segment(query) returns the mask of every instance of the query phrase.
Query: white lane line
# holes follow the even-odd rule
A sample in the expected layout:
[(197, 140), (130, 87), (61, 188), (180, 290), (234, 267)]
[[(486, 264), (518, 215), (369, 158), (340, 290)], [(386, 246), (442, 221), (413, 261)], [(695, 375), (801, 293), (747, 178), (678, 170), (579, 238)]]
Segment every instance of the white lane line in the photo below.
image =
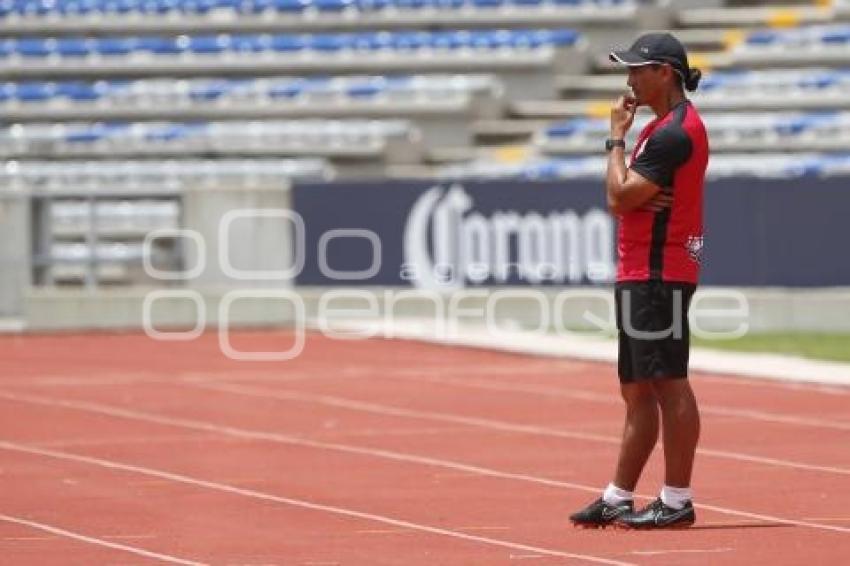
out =
[(53, 534), (99, 546), (101, 546), (123, 551), (148, 558), (157, 559), (167, 563), (191, 566), (205, 566), (205, 564), (200, 562), (184, 559), (169, 555), (149, 551), (142, 549), (88, 536), (46, 524), (18, 517), (2, 514), (0, 514), (0, 521), (18, 524)]
[[(0, 378), (0, 387), (29, 388), (46, 388), (58, 386), (93, 386), (98, 387), (116, 385), (151, 384), (163, 384), (174, 383), (175, 377), (170, 375), (166, 377), (154, 374), (118, 375), (107, 375), (92, 376), (70, 376), (36, 377), (23, 376), (11, 378), (7, 377)], [(269, 374), (266, 378), (284, 382), (292, 382), (308, 380), (340, 379), (339, 371), (318, 375), (303, 372), (299, 373), (295, 372), (285, 375)], [(219, 380), (231, 380), (238, 381), (244, 379), (251, 380), (256, 379), (256, 374), (237, 374), (228, 373), (224, 374), (203, 374), (203, 379), (211, 381)], [(197, 376), (202, 374), (192, 373), (191, 375)]]
[[(616, 405), (621, 405), (622, 401), (618, 396), (572, 388), (568, 390), (540, 385), (522, 385), (506, 384), (491, 380), (470, 378), (468, 374), (461, 378), (444, 377), (447, 372), (458, 371), (456, 367), (434, 370), (412, 369), (394, 371), (394, 376), (384, 379), (404, 379), (410, 381), (424, 381), (460, 387), (496, 391), (523, 393)], [(701, 404), (700, 409), (703, 414), (744, 418), (761, 421), (850, 431), (850, 423), (838, 420), (814, 418), (784, 413), (769, 412), (751, 409), (741, 409)], [(22, 383), (8, 379), (0, 381), (0, 386), (9, 385), (13, 386), (32, 385), (42, 386), (69, 385), (97, 386), (110, 385), (125, 385), (145, 383), (174, 383), (174, 378), (165, 378), (141, 374), (137, 376), (111, 376), (80, 378), (35, 378)], [(313, 377), (307, 373), (288, 375), (242, 374), (235, 376), (229, 374), (220, 376), (201, 375), (193, 373), (183, 378), (184, 381), (205, 383), (255, 381), (268, 381), (287, 382), (320, 379), (339, 379), (338, 373)], [(516, 369), (495, 366), (483, 372), (489, 375), (503, 373), (516, 374)], [(374, 372), (356, 369), (348, 372), (348, 377), (374, 377)], [(780, 384), (786, 388), (801, 389), (795, 384)], [(470, 374), (483, 373), (479, 368), (475, 368)], [(718, 378), (724, 381), (740, 381), (733, 378)], [(764, 385), (763, 381), (755, 385)], [(846, 394), (844, 390), (837, 391)]]
[(453, 530), (464, 531), (508, 531), (512, 528), (508, 526), (460, 526), (462, 527), (457, 527)]
[[(276, 433), (244, 429), (207, 422), (177, 418), (94, 403), (52, 399), (39, 397), (18, 395), (0, 391), (0, 398), (58, 408), (78, 410), (132, 420), (217, 433), (236, 438), (261, 441), (326, 450), (447, 469), (496, 478), (520, 481), (553, 487), (571, 489), (598, 495), (600, 490), (599, 486), (593, 486), (492, 469), (465, 463), (395, 451), (324, 442)], [(775, 523), (846, 533), (850, 533), (850, 528), (846, 528), (747, 512), (713, 505), (697, 504), (696, 508), (709, 510), (728, 515)], [(655, 496), (636, 496), (644, 500), (654, 500)]]
[[(550, 428), (533, 425), (527, 425), (447, 413), (410, 409), (326, 395), (318, 395), (232, 384), (187, 382), (191, 386), (206, 389), (254, 397), (268, 398), (315, 404), (381, 415), (463, 424), (484, 429), (544, 436), (567, 438), (617, 445), (622, 441), (620, 437)], [(765, 457), (736, 452), (705, 448), (698, 448), (697, 453), (701, 455), (773, 466), (844, 475), (850, 475), (850, 469), (818, 465), (776, 458)]]
[(453, 427), (423, 427), (400, 429), (354, 429), (350, 430), (346, 429), (324, 430), (313, 433), (310, 437), (319, 438), (339, 438), (364, 437), (416, 436), (439, 435), (466, 431), (469, 427), (463, 427), (455, 426)]
[[(509, 549), (587, 561), (588, 562), (618, 566), (636, 566), (630, 563), (606, 559), (601, 557), (545, 548), (504, 540), (469, 534), (371, 513), (298, 499), (281, 496), (165, 471), (121, 462), (34, 447), (0, 440), (0, 449), (93, 465), (113, 470), (119, 470), (169, 480), (174, 482), (251, 498), (279, 503), (290, 506), (375, 522), (427, 533), (465, 540)], [(185, 561), (178, 563), (187, 564), (199, 564)], [(106, 545), (116, 544), (103, 541), (99, 541)]]
[[(471, 378), (449, 378), (442, 376), (433, 376), (424, 372), (412, 377), (399, 377), (395, 375), (384, 379), (402, 379), (410, 381), (420, 381), (481, 390), (528, 394), (569, 399), (621, 406), (622, 402), (621, 397), (571, 387), (559, 388), (537, 385), (526, 385), (508, 384), (490, 380)], [(751, 409), (740, 409), (700, 403), (700, 412), (704, 414), (735, 417), (768, 422), (815, 427), (830, 428), (838, 430), (850, 431), (850, 422), (831, 419), (814, 418), (784, 413), (769, 412)]]
[(176, 442), (179, 443), (196, 441), (199, 442), (214, 442), (220, 439), (212, 435), (197, 435), (199, 434), (187, 435), (182, 435), (159, 436), (153, 435), (140, 437), (88, 438), (81, 438), (57, 441), (37, 442), (32, 443), (38, 446), (50, 448), (66, 448), (92, 446), (99, 446), (141, 444), (163, 444)]
[(725, 547), (724, 548), (704, 549), (682, 549), (662, 550), (640, 551), (631, 551), (630, 554), (647, 556), (651, 556), (673, 554), (702, 554), (721, 553), (733, 551), (733, 548)]

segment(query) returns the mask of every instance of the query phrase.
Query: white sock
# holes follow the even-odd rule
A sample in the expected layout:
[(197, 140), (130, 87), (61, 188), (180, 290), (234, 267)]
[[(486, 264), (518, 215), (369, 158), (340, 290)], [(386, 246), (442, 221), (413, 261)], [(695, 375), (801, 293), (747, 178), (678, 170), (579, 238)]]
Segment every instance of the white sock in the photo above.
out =
[(610, 505), (618, 505), (624, 502), (631, 501), (633, 500), (633, 492), (622, 489), (610, 482), (603, 492), (603, 500)]
[(667, 506), (677, 510), (682, 509), (687, 501), (692, 500), (692, 490), (688, 487), (684, 488), (674, 487), (664, 485), (661, 490), (660, 497), (663, 503)]

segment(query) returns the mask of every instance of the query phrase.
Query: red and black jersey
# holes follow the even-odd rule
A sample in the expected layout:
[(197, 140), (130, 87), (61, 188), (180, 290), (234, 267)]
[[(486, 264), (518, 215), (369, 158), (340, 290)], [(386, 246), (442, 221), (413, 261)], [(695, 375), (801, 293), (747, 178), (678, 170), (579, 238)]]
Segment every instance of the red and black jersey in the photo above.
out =
[(664, 116), (649, 123), (640, 134), (631, 157), (630, 168), (674, 196), (672, 207), (656, 212), (638, 208), (620, 215), (618, 233), (618, 281), (634, 281), (657, 280), (697, 283), (703, 242), (703, 196), (704, 180), (709, 151), (706, 131), (700, 116), (689, 101), (685, 100), (675, 106)]

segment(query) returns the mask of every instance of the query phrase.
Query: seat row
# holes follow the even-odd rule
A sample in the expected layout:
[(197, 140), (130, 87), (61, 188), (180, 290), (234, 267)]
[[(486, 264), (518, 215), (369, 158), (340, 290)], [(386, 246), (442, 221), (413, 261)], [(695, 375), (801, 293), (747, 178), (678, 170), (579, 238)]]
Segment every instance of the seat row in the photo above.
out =
[(213, 12), (232, 12), (238, 14), (256, 14), (269, 12), (286, 13), (296, 13), (310, 11), (335, 13), (342, 12), (361, 12), (366, 14), (382, 11), (403, 10), (414, 11), (435, 10), (490, 9), (508, 6), (521, 7), (548, 5), (557, 6), (568, 6), (590, 10), (635, 5), (636, 0), (10, 0), (0, 2), (0, 17), (17, 16), (70, 16), (94, 14), (145, 14), (160, 15), (172, 13), (189, 14), (207, 14)]
[(9, 156), (24, 157), (52, 156), (57, 157), (156, 155), (162, 156), (234, 155), (249, 156), (288, 155), (370, 158), (378, 163), (388, 151), (392, 159), (408, 161), (421, 159), (421, 136), (419, 130), (406, 120), (258, 120), (253, 121), (200, 122), (149, 122), (139, 123), (117, 122), (49, 124), (17, 124), (0, 130), (0, 151)]
[(229, 99), (302, 99), (314, 97), (331, 97), (335, 99), (363, 99), (391, 96), (397, 99), (438, 99), (445, 96), (481, 91), (498, 92), (501, 84), (494, 77), (481, 75), (399, 75), (391, 76), (284, 77), (232, 79), (224, 78), (183, 79), (152, 79), (100, 81), (32, 81), (0, 83), (0, 102), (36, 103), (59, 99), (66, 99), (74, 102), (133, 103), (160, 102), (183, 103)]
[(569, 29), (521, 29), (517, 30), (487, 30), (417, 31), (308, 34), (237, 34), (124, 37), (63, 37), (55, 38), (29, 37), (0, 40), (0, 57), (42, 58), (53, 57), (121, 56), (136, 53), (147, 53), (156, 55), (205, 54), (314, 51), (318, 52), (439, 49), (446, 50), (471, 48), (486, 49), (512, 48), (517, 49), (531, 49), (546, 46), (571, 46), (579, 39), (579, 33)]
[[(802, 112), (781, 113), (772, 112), (758, 113), (704, 113), (703, 118), (706, 128), (713, 139), (726, 135), (736, 135), (741, 137), (773, 135), (777, 137), (816, 136), (835, 134), (850, 136), (850, 112), (842, 111)], [(557, 139), (579, 143), (591, 140), (595, 141), (604, 136), (610, 127), (607, 120), (596, 118), (576, 118), (551, 125), (545, 131), (545, 138), (552, 140)], [(634, 126), (630, 131), (630, 139), (634, 139), (641, 128), (649, 122), (650, 116), (644, 114), (636, 117)]]
[(319, 158), (298, 158), (294, 159), (201, 159), (179, 160), (172, 159), (148, 161), (144, 160), (37, 161), (8, 161), (0, 169), (0, 187), (6, 188), (18, 184), (58, 191), (85, 189), (108, 190), (137, 187), (158, 188), (176, 187), (185, 182), (212, 181), (227, 183), (236, 180), (266, 179), (275, 182), (285, 179), (325, 179), (333, 177), (334, 171), (326, 159)]
[[(790, 178), (807, 176), (816, 177), (845, 176), (850, 174), (850, 154), (779, 153), (755, 154), (719, 154), (711, 157), (707, 172), (708, 178), (739, 177)], [(540, 180), (579, 179), (597, 179), (604, 178), (608, 160), (603, 156), (580, 156), (578, 157), (540, 158), (520, 163), (500, 163), (492, 160), (482, 159), (467, 163), (441, 167), (435, 176), (445, 179), (482, 178), (514, 178)]]

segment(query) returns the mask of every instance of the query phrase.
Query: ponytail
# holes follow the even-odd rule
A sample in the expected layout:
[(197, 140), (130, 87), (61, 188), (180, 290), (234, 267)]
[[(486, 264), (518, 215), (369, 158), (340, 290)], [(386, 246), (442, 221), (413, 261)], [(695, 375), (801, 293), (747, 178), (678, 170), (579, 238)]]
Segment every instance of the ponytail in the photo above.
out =
[(700, 80), (702, 76), (702, 72), (697, 68), (693, 68), (688, 71), (687, 76), (684, 81), (684, 85), (687, 91), (692, 92), (696, 90), (699, 84)]

